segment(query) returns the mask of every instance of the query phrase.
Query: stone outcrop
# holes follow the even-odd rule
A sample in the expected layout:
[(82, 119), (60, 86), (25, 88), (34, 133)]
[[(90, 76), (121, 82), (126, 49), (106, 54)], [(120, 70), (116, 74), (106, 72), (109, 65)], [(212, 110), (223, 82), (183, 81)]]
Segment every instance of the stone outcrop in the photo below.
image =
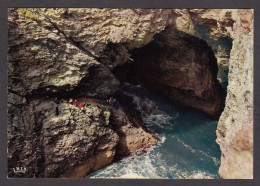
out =
[(127, 81), (132, 81), (143, 84), (146, 87), (158, 92), (175, 101), (181, 102), (182, 104), (202, 110), (212, 116), (217, 117), (221, 114), (222, 90), (217, 78), (218, 67), (216, 59), (213, 52), (206, 42), (198, 38), (171, 28), (167, 28), (167, 29), (155, 35), (153, 41), (147, 45), (139, 49), (134, 50), (132, 55), (134, 62), (125, 65), (116, 69), (119, 79), (124, 79)]
[[(53, 101), (55, 96), (59, 100), (63, 98), (84, 96), (104, 99), (115, 93), (119, 83), (110, 70), (119, 63), (123, 63), (129, 58), (128, 48), (142, 46), (150, 42), (154, 34), (163, 30), (168, 23), (168, 16), (172, 11), (155, 10), (105, 9), (8, 9), (8, 33), (9, 37), (8, 54), (8, 92), (8, 150), (9, 177), (83, 177), (89, 172), (100, 168), (110, 163), (119, 150), (118, 156), (135, 151), (136, 149), (156, 141), (141, 128), (136, 128), (134, 124), (128, 121), (125, 125), (118, 123), (115, 130), (110, 129), (112, 124), (104, 120), (103, 111), (96, 109), (101, 113), (97, 116), (83, 114), (76, 108), (69, 108), (72, 107), (64, 102), (58, 106), (59, 113), (56, 117), (56, 105)], [(127, 46), (121, 44), (116, 46), (114, 52), (120, 55), (112, 62), (107, 52), (113, 53), (113, 48), (108, 46), (124, 42)], [(14, 174), (12, 167), (28, 167), (26, 173)], [(109, 123), (108, 127), (103, 123)], [(122, 142), (123, 136), (126, 141)], [(125, 115), (123, 110), (121, 114)]]
[[(9, 54), (8, 56), (9, 64), (8, 68), (9, 72), (10, 89), (25, 94), (31, 94), (34, 92), (47, 92), (67, 91), (71, 90), (78, 85), (81, 80), (90, 76), (89, 82), (96, 78), (97, 80), (106, 79), (109, 75), (110, 81), (106, 81), (106, 86), (114, 90), (119, 86), (113, 75), (107, 69), (112, 65), (107, 60), (105, 50), (108, 44), (125, 43), (126, 46), (122, 45), (118, 46), (116, 52), (125, 55), (118, 56), (118, 60), (113, 60), (112, 66), (125, 62), (129, 56), (126, 47), (140, 47), (150, 42), (154, 34), (162, 31), (169, 22), (168, 15), (172, 12), (169, 10), (142, 10), (120, 9), (9, 9), (8, 21), (9, 37)], [(87, 87), (96, 90), (97, 95), (105, 97), (111, 95), (112, 92), (103, 92), (104, 87), (100, 85), (102, 87)], [(91, 66), (98, 71), (98, 75), (89, 75)], [(105, 66), (101, 63), (104, 61)]]
[(134, 126), (136, 123), (133, 124), (129, 119), (131, 119), (121, 110), (114, 110), (114, 112), (112, 120), (113, 126), (117, 132), (119, 136), (119, 141), (117, 149), (117, 155), (119, 156), (123, 156), (128, 155), (128, 154), (133, 152), (138, 149), (148, 145), (152, 145), (156, 143), (156, 141), (152, 136), (152, 135), (148, 133), (141, 127)]
[[(115, 93), (120, 83), (113, 73), (114, 69), (126, 63), (132, 63), (132, 54), (140, 52), (143, 48), (155, 46), (168, 51), (163, 51), (166, 57), (161, 61), (161, 65), (157, 64), (155, 58), (150, 59), (152, 63), (142, 64), (144, 68), (143, 72), (152, 81), (147, 86), (156, 83), (156, 87), (173, 99), (183, 100), (185, 104), (196, 107), (212, 115), (218, 115), (220, 106), (217, 77), (225, 88), (227, 84), (227, 72), (228, 76), (227, 96), (224, 111), (221, 115), (217, 131), (217, 141), (220, 145), (222, 153), (221, 164), (219, 173), (222, 178), (252, 178), (253, 174), (252, 130), (253, 120), (253, 11), (240, 9), (236, 10), (228, 9), (89, 9), (58, 8), (52, 9), (21, 9), (8, 9), (8, 155), (9, 177), (81, 177), (110, 163), (116, 157), (132, 152), (138, 148), (156, 141), (145, 130), (141, 125), (136, 112), (132, 109), (128, 109), (129, 103), (118, 110), (104, 102), (100, 103), (99, 107), (91, 105), (89, 115), (81, 112), (78, 108), (61, 101), (68, 98), (87, 97), (103, 100)], [(28, 167), (26, 174), (14, 174), (12, 167)], [(146, 57), (158, 55), (155, 51)], [(167, 27), (175, 31), (167, 32)], [(169, 61), (183, 62), (173, 64)], [(158, 77), (162, 72), (165, 77)], [(57, 106), (57, 99), (62, 102)], [(174, 49), (178, 53), (170, 53)], [(135, 58), (136, 62), (141, 59)]]
[(111, 121), (115, 130), (119, 134), (118, 155), (121, 156), (134, 152), (137, 149), (141, 148), (145, 146), (151, 145), (156, 143), (156, 139), (154, 139), (152, 135), (148, 133), (148, 130), (142, 123), (141, 113), (136, 109), (136, 105), (133, 102), (133, 98), (122, 93), (118, 93), (114, 96), (120, 101), (120, 103), (123, 109), (112, 109), (112, 116)]
[[(122, 108), (118, 110), (108, 105), (98, 103), (94, 100), (87, 99), (87, 103), (92, 104), (81, 112), (80, 108), (62, 101), (58, 104), (56, 100), (31, 100), (23, 109), (22, 113), (19, 114), (20, 118), (10, 116), (9, 121), (14, 125), (9, 125), (8, 131), (9, 141), (9, 177), (67, 177), (76, 178), (85, 177), (89, 172), (97, 170), (112, 162), (115, 156), (123, 156), (149, 144), (153, 144), (156, 142), (151, 135), (145, 132), (141, 127), (137, 128), (134, 123), (130, 122)], [(20, 175), (14, 174), (11, 168), (16, 166), (28, 168), (25, 174), (20, 173)], [(78, 99), (83, 103), (84, 99)], [(12, 110), (9, 109), (10, 115)]]
[[(21, 116), (22, 122), (16, 121), (11, 118), (9, 120), (13, 125), (8, 127), (9, 137), (9, 168), (18, 166), (27, 168), (26, 174), (19, 176), (28, 177), (64, 177), (83, 177), (91, 170), (95, 170), (108, 164), (113, 160), (115, 153), (119, 137), (113, 130), (109, 128), (109, 118), (105, 118), (105, 111), (95, 106), (87, 108), (84, 113), (77, 107), (64, 102), (57, 105), (54, 101), (38, 100), (32, 100), (23, 108), (23, 112)], [(8, 177), (17, 177), (11, 170)], [(76, 170), (83, 164), (85, 166), (80, 172)], [(57, 117), (57, 115), (56, 106), (59, 112)], [(67, 173), (70, 169), (71, 173)], [(74, 168), (76, 171), (72, 171)]]
[(212, 49), (214, 53), (217, 60), (219, 72), (218, 70), (218, 79), (221, 83), (225, 89), (228, 83), (228, 72), (230, 53), (232, 46), (233, 37), (231, 32), (236, 19), (237, 10), (229, 9), (177, 9), (173, 11), (176, 15), (176, 26), (177, 30), (190, 34), (205, 40)]
[(253, 10), (242, 10), (238, 12), (235, 28), (234, 26), (234, 36), (233, 47), (230, 54), (229, 81), (226, 103), (225, 109), (220, 118), (217, 131), (217, 141), (220, 145), (222, 153), (220, 170), (219, 171), (220, 176), (224, 178), (253, 178)]
[(181, 31), (194, 35), (205, 40), (212, 48), (217, 59), (220, 72), (218, 75), (221, 80), (221, 70), (228, 70), (228, 81), (227, 94), (224, 111), (221, 115), (218, 125), (217, 134), (217, 141), (219, 144), (222, 152), (221, 163), (219, 173), (222, 178), (253, 178), (253, 104), (253, 10), (247, 9), (194, 9), (184, 10), (174, 10), (177, 15), (176, 22), (176, 28)]

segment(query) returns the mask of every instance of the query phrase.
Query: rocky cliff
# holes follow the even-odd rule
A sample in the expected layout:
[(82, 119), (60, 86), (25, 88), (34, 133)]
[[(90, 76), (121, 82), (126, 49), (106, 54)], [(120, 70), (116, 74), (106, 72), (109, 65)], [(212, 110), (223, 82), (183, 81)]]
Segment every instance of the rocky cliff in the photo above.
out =
[(222, 152), (221, 163), (219, 173), (222, 178), (253, 178), (253, 10), (246, 9), (230, 10), (199, 9), (187, 10), (175, 10), (177, 15), (176, 22), (177, 29), (204, 39), (212, 48), (218, 61), (218, 65), (220, 70), (218, 76), (221, 81), (226, 81), (225, 78), (221, 80), (223, 73), (228, 72), (228, 80), (227, 95), (225, 103), (225, 108), (219, 120), (217, 131), (217, 141), (220, 146)]
[[(121, 81), (114, 75), (115, 69), (126, 64), (132, 64), (133, 59), (142, 66), (142, 70), (147, 86), (159, 87), (163, 94), (174, 100), (178, 100), (184, 104), (200, 109), (211, 115), (219, 115), (222, 110), (221, 105), (222, 96), (218, 79), (226, 89), (228, 72), (227, 98), (224, 111), (221, 115), (217, 131), (217, 141), (220, 145), (222, 153), (220, 176), (224, 178), (252, 178), (252, 157), (253, 83), (253, 10), (175, 9), (78, 9), (69, 8), (39, 9), (31, 9), (8, 9), (8, 155), (9, 177), (81, 177), (110, 163), (118, 156), (122, 156), (148, 144), (152, 144), (156, 141), (143, 127), (137, 111), (133, 108), (127, 98), (116, 93)], [(79, 102), (92, 103), (84, 112), (66, 101), (70, 98), (80, 98)], [(106, 103), (105, 99), (112, 95), (121, 100), (122, 106), (118, 109)], [(26, 174), (14, 174), (12, 167), (28, 167)], [(141, 52), (156, 45), (155, 50), (150, 50), (150, 60)], [(155, 52), (161, 48), (162, 52)], [(159, 56), (160, 60), (154, 60)]]
[(132, 53), (133, 63), (126, 63), (126, 64), (116, 68), (115, 73), (119, 79), (126, 81), (134, 82), (140, 84), (169, 98), (172, 100), (177, 101), (185, 105), (199, 109), (216, 118), (218, 118), (222, 110), (222, 99), (223, 89), (217, 79), (218, 68), (217, 61), (212, 50), (205, 41), (186, 33), (177, 30), (173, 27), (168, 27), (163, 31), (155, 35), (153, 41), (141, 48), (135, 49)]
[[(84, 177), (88, 173), (109, 164), (117, 156), (123, 156), (149, 144), (153, 144), (157, 141), (149, 134), (145, 132), (140, 124), (136, 124), (132, 114), (130, 120), (124, 108), (116, 109), (106, 103), (104, 99), (114, 94), (120, 83), (109, 70), (118, 63), (124, 63), (129, 55), (125, 45), (116, 46), (116, 53), (123, 54), (111, 64), (104, 50), (113, 50), (105, 47), (111, 43), (129, 43), (129, 47), (142, 46), (152, 39), (153, 34), (164, 29), (170, 11), (154, 10), (140, 10), (136, 12), (131, 10), (89, 9), (9, 9), (8, 20), (9, 35), (8, 70), (8, 157), (9, 177)], [(102, 102), (95, 106), (97, 101), (87, 100), (90, 105), (83, 113), (79, 108), (67, 103), (69, 98), (75, 99), (80, 97), (97, 98)], [(12, 170), (16, 167), (27, 167), (26, 173), (16, 173)], [(141, 19), (138, 14), (142, 14)], [(134, 27), (135, 23), (139, 26)]]

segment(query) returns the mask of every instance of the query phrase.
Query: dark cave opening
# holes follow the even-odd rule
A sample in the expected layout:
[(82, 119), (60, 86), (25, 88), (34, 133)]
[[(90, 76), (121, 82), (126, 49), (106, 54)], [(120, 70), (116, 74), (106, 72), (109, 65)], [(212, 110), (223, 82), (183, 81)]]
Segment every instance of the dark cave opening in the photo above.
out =
[(217, 60), (211, 47), (203, 40), (191, 35), (176, 30), (171, 28), (167, 28), (160, 33), (156, 34), (150, 43), (141, 48), (134, 49), (131, 53), (131, 58), (127, 60), (127, 62), (114, 68), (112, 72), (120, 82), (126, 82), (138, 85), (139, 84), (174, 101), (182, 104), (185, 106), (192, 107), (203, 111), (217, 119), (223, 110), (226, 94), (219, 81), (217, 80), (218, 70)]
[[(212, 48), (213, 51), (218, 59), (219, 72), (218, 73), (218, 78), (222, 86), (226, 91), (227, 89), (228, 83), (229, 63), (230, 54), (233, 44), (233, 39), (232, 39), (229, 37), (221, 37), (216, 40), (214, 40), (211, 38), (211, 34), (212, 30), (211, 30), (210, 26), (206, 25), (195, 24), (196, 30), (196, 35), (197, 35), (202, 39), (208, 42), (208, 43)], [(233, 23), (232, 21), (228, 23), (225, 24), (229, 24), (231, 27)]]
[[(169, 27), (163, 31), (154, 35), (153, 40), (148, 44), (141, 48), (135, 48), (127, 54), (126, 46), (122, 44), (117, 45), (113, 44), (109, 44), (106, 49), (104, 55), (100, 57), (101, 65), (91, 67), (87, 76), (83, 78), (78, 85), (69, 91), (70, 87), (61, 87), (64, 91), (58, 90), (51, 95), (46, 93), (45, 89), (38, 91), (26, 96), (27, 100), (36, 95), (39, 96), (55, 97), (59, 100), (64, 99), (68, 99), (72, 97), (85, 97), (101, 99), (106, 99), (115, 93), (120, 83), (127, 82), (132, 84), (141, 85), (153, 92), (157, 93), (171, 100), (182, 104), (205, 112), (217, 120), (224, 108), (226, 93), (221, 84), (217, 79), (218, 75), (218, 67), (217, 60), (211, 47), (204, 40)], [(230, 45), (229, 53), (233, 44), (228, 39), (223, 39), (222, 43)], [(115, 67), (108, 67), (115, 61), (117, 61)], [(227, 78), (228, 69), (223, 72)], [(122, 61), (126, 61), (124, 64)]]

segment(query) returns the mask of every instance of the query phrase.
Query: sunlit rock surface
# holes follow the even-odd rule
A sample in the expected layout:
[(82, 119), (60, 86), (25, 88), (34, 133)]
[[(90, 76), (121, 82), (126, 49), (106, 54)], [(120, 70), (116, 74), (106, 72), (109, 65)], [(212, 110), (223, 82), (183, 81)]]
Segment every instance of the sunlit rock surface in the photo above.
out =
[[(212, 49), (216, 57), (219, 71), (218, 80), (227, 84), (226, 76), (228, 72), (227, 96), (224, 111), (221, 115), (217, 132), (217, 141), (220, 145), (222, 153), (221, 164), (219, 173), (222, 178), (253, 178), (253, 152), (252, 148), (253, 118), (253, 10), (211, 9), (156, 9), (134, 9), (46, 9), (42, 9), (8, 9), (8, 16), (8, 153), (9, 177), (83, 177), (91, 170), (96, 170), (110, 163), (117, 152), (116, 146), (120, 141), (120, 130), (132, 135), (131, 140), (126, 139), (127, 144), (135, 144), (121, 152), (131, 152), (140, 147), (138, 140), (133, 138), (137, 134), (143, 142), (155, 142), (148, 133), (132, 124), (128, 125), (129, 118), (124, 120), (125, 124), (115, 130), (106, 126), (103, 117), (97, 117), (97, 121), (89, 122), (88, 117), (75, 107), (76, 115), (72, 114), (66, 109), (72, 107), (65, 102), (57, 106), (60, 113), (56, 116), (56, 107), (55, 98), (84, 96), (94, 98), (104, 99), (114, 94), (120, 83), (111, 71), (117, 66), (131, 60), (131, 50), (142, 47), (151, 42), (155, 34), (162, 32), (167, 26), (204, 40)], [(25, 175), (14, 175), (11, 168), (19, 166), (24, 167), (29, 165), (34, 168), (27, 171)], [(75, 119), (73, 128), (68, 128), (68, 118)], [(82, 134), (84, 130), (88, 131), (90, 136), (86, 137)], [(72, 141), (77, 136), (81, 136), (82, 138)], [(102, 107), (100, 113), (105, 113)], [(67, 144), (62, 144), (66, 138)], [(94, 135), (98, 129), (98, 136)], [(133, 125), (137, 130), (131, 129)], [(58, 154), (64, 152), (62, 156)], [(90, 130), (91, 125), (94, 129)]]
[(253, 178), (253, 21), (253, 12), (250, 10), (245, 10), (238, 13), (234, 36), (233, 47), (230, 55), (229, 80), (228, 91), (225, 109), (220, 118), (217, 131), (217, 141), (220, 145), (222, 153), (220, 172), (219, 172), (221, 177), (226, 178)]
[(229, 61), (233, 38), (232, 32), (236, 17), (237, 13), (237, 10), (227, 9), (177, 9), (173, 11), (177, 14), (176, 23), (176, 28), (179, 30), (198, 37), (204, 40), (211, 46), (217, 60), (219, 69), (218, 76), (219, 81), (225, 86), (229, 83), (226, 77), (228, 74)]
[[(218, 77), (220, 81), (227, 81), (221, 77), (228, 69), (228, 80), (227, 95), (225, 109), (220, 118), (217, 131), (217, 141), (219, 144), (222, 152), (221, 165), (219, 173), (222, 178), (253, 178), (253, 126), (253, 39), (253, 10), (245, 9), (234, 10), (230, 9), (181, 9), (173, 11), (177, 14), (176, 23), (176, 28), (181, 31), (194, 35), (203, 39), (212, 47), (218, 62), (219, 70)], [(244, 137), (242, 134), (246, 134)]]

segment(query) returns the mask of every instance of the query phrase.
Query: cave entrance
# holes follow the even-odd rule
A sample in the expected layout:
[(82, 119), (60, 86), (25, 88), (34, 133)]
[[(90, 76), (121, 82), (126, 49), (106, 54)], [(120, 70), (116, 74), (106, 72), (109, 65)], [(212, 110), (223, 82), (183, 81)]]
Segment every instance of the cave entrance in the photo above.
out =
[[(121, 84), (120, 88), (114, 96), (121, 104), (128, 114), (129, 118), (135, 118), (135, 116), (140, 114), (140, 119), (148, 131), (152, 131), (159, 143), (148, 153), (136, 156), (131, 161), (125, 160), (117, 162), (111, 167), (106, 168), (102, 171), (94, 173), (95, 176), (101, 177), (106, 174), (114, 176), (115, 171), (117, 176), (125, 173), (125, 171), (143, 173), (149, 177), (156, 177), (153, 172), (159, 172), (161, 177), (172, 178), (176, 178), (176, 175), (187, 174), (194, 174), (194, 170), (197, 172), (209, 173), (217, 178), (220, 161), (221, 152), (216, 141), (216, 135), (217, 121), (210, 119), (206, 113), (217, 118), (221, 112), (221, 94), (222, 88), (217, 79), (218, 68), (216, 59), (212, 50), (205, 41), (190, 35), (169, 28), (155, 35), (152, 41), (144, 47), (131, 51), (131, 58), (124, 64), (115, 66), (112, 71)], [(139, 110), (137, 114), (131, 112), (135, 109)], [(123, 97), (122, 94), (128, 96), (128, 98)], [(111, 58), (111, 62), (117, 58)], [(111, 63), (108, 59), (106, 63)], [(182, 104), (176, 104), (177, 101)], [(198, 109), (205, 112), (198, 111)], [(109, 49), (115, 49), (115, 47)]]
[(114, 68), (113, 72), (117, 78), (122, 82), (128, 82), (134, 84), (140, 84), (147, 88), (164, 96), (174, 101), (180, 102), (184, 105), (198, 109), (203, 111), (217, 119), (223, 110), (223, 105), (225, 97), (224, 92), (222, 87), (217, 79), (218, 69), (217, 61), (211, 48), (205, 41), (193, 36), (171, 28), (167, 28), (160, 33), (156, 34), (151, 42), (142, 48), (134, 49), (131, 53), (131, 58), (124, 64)]

